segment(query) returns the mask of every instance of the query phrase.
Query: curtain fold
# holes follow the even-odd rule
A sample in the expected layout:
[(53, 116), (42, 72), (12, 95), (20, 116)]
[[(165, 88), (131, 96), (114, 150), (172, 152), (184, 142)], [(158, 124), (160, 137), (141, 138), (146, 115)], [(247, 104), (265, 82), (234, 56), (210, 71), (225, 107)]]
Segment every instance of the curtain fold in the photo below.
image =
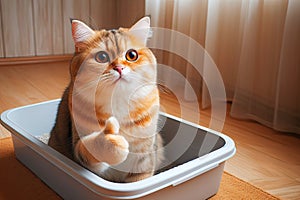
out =
[[(146, 13), (152, 17), (152, 26), (163, 27), (179, 31), (189, 36), (203, 46), (214, 61), (223, 78), (228, 102), (232, 103), (230, 115), (235, 118), (255, 120), (265, 125), (277, 130), (296, 133), (300, 134), (300, 48), (300, 1), (296, 0), (199, 0), (182, 1), (178, 0), (170, 1), (146, 0)], [(160, 52), (158, 61), (171, 66), (185, 76), (201, 100), (203, 107), (208, 107), (211, 101), (209, 92), (202, 76), (212, 76), (203, 69), (201, 77), (195, 71), (193, 66), (187, 62), (188, 58), (183, 58), (164, 52)], [(185, 90), (185, 86), (179, 86), (186, 100), (190, 100), (189, 94)], [(168, 74), (159, 74), (161, 79), (172, 81)], [(193, 49), (186, 48), (191, 57), (204, 55), (195, 55)], [(172, 41), (177, 38), (165, 38)], [(205, 70), (205, 61), (203, 61), (204, 68)]]
[[(247, 29), (244, 37), (239, 66), (238, 78), (231, 111), (231, 115), (238, 118), (252, 119), (280, 131), (300, 133), (300, 61), (299, 57), (300, 45), (299, 34), (300, 36), (300, 19), (299, 10), (300, 6), (299, 1), (285, 1), (279, 0), (275, 1), (264, 1), (264, 4), (261, 3), (256, 5), (259, 9), (251, 7), (248, 8), (250, 14), (245, 25)], [(251, 16), (259, 16), (257, 20)]]
[[(193, 40), (197, 41), (200, 45), (204, 46), (206, 30), (206, 24), (207, 0), (200, 0), (173, 1), (168, 0), (164, 1), (158, 0), (146, 0), (146, 15), (151, 16), (151, 26), (155, 28), (156, 27), (165, 28), (177, 31), (188, 36)], [(164, 51), (158, 51), (154, 49), (155, 54), (159, 63), (170, 66), (176, 70), (186, 78), (193, 88), (195, 93), (200, 97), (202, 85), (201, 77), (188, 61), (190, 58), (184, 58), (172, 53)], [(193, 95), (192, 95), (186, 90), (187, 86), (178, 83), (177, 88), (177, 92), (184, 96), (186, 100), (193, 101), (195, 100)], [(166, 44), (171, 46), (169, 48), (181, 48), (180, 44), (170, 42), (173, 41), (178, 41), (178, 34), (175, 33), (168, 37), (163, 38)], [(159, 73), (157, 78), (164, 81), (163, 82), (175, 84), (173, 78), (169, 74)], [(191, 57), (196, 56), (192, 48), (187, 48), (188, 56)], [(205, 55), (199, 55), (203, 57)], [(190, 14), (195, 13), (197, 14)]]

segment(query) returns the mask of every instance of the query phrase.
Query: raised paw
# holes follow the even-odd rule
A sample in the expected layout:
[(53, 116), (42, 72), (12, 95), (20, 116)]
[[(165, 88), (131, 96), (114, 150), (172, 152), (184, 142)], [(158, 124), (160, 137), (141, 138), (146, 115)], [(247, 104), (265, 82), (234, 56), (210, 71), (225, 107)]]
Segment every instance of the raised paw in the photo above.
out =
[(129, 145), (126, 139), (122, 136), (118, 134), (119, 132), (120, 126), (117, 119), (114, 117), (110, 117), (106, 122), (105, 127), (103, 133), (104, 133), (104, 137), (106, 141), (105, 146), (107, 150), (107, 157), (106, 161), (108, 164), (115, 165), (125, 161), (129, 152)]
[[(83, 152), (81, 156), (87, 154), (87, 152), (92, 156), (89, 156), (93, 158), (99, 162), (105, 162), (111, 165), (116, 165), (121, 163), (126, 160), (129, 152), (129, 144), (125, 138), (119, 134), (120, 125), (115, 117), (110, 117), (106, 122), (104, 130), (101, 132), (95, 132), (85, 137), (81, 142), (86, 150), (85, 154), (82, 149), (81, 151)], [(87, 159), (90, 160), (92, 159)]]
[(111, 165), (116, 165), (121, 163), (126, 160), (127, 157), (129, 152), (129, 145), (127, 141), (123, 136), (114, 134), (107, 134), (104, 136), (107, 142), (106, 142), (105, 146), (107, 150), (106, 155), (106, 162)]
[(115, 134), (119, 133), (119, 128), (120, 128), (118, 120), (114, 117), (113, 116), (111, 117), (107, 120), (106, 121), (104, 132), (104, 134)]

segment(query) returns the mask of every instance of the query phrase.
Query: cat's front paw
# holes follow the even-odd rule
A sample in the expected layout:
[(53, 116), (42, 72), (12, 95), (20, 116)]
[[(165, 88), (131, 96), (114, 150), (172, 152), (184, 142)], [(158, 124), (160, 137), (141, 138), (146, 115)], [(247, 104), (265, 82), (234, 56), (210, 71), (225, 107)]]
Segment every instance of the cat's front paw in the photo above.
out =
[(119, 135), (119, 131), (120, 127), (118, 122), (116, 118), (114, 117), (110, 117), (106, 122), (104, 132), (104, 136), (107, 142), (106, 146), (109, 150), (107, 153), (109, 158), (106, 162), (111, 165), (116, 165), (121, 163), (126, 160), (127, 157), (129, 152), (129, 144), (125, 138), (123, 136)]
[(106, 162), (111, 165), (116, 165), (121, 163), (126, 160), (127, 157), (129, 153), (129, 145), (127, 141), (123, 136), (114, 134), (106, 134), (105, 137), (107, 141), (107, 146), (109, 150), (107, 153), (107, 158)]
[(104, 134), (118, 134), (119, 132), (120, 125), (119, 124), (118, 120), (114, 117), (113, 116), (111, 117), (110, 118), (106, 120), (104, 132)]

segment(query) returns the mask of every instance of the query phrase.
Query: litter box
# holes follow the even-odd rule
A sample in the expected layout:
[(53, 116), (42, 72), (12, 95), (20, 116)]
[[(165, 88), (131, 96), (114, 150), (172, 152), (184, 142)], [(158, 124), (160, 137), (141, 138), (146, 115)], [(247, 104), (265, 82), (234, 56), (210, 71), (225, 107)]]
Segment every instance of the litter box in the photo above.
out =
[(103, 179), (59, 153), (38, 139), (42, 134), (49, 133), (54, 123), (57, 109), (60, 99), (16, 108), (6, 111), (1, 116), (1, 122), (7, 129), (11, 131), (13, 140), (15, 153), (18, 160), (19, 160), (64, 199), (106, 199), (121, 199), (166, 200), (183, 199), (187, 200), (192, 199), (206, 199), (217, 193), (220, 183), (224, 167), (225, 161), (234, 155), (236, 150), (233, 140), (226, 136), (220, 133), (192, 123), (165, 113), (161, 113), (159, 121), (162, 135), (165, 141), (165, 147), (164, 147), (166, 159), (164, 163), (165, 166), (155, 175), (151, 177), (137, 182), (129, 183), (114, 183)]

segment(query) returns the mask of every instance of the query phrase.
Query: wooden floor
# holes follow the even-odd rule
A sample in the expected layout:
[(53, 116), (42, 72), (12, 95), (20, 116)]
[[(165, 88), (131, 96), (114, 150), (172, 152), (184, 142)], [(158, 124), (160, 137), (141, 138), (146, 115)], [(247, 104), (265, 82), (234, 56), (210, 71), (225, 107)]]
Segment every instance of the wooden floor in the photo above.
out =
[[(230, 173), (274, 195), (283, 199), (300, 199), (300, 137), (290, 134), (281, 133), (268, 128), (252, 121), (240, 121), (227, 116), (224, 128), (222, 132), (230, 137), (235, 141), (237, 148), (237, 152), (235, 156), (226, 162), (225, 170)], [(12, 108), (20, 106), (58, 98), (60, 97), (69, 80), (68, 75), (68, 61), (61, 60), (53, 63), (22, 64), (22, 62), (15, 62), (16, 64), (7, 66), (0, 62), (0, 112)], [(181, 113), (177, 101), (173, 98), (171, 94), (162, 93), (161, 98), (161, 103), (163, 107), (168, 113), (179, 116)], [(201, 118), (200, 124), (208, 127), (210, 120), (210, 109), (200, 111)], [(0, 138), (6, 137), (11, 135), (0, 125)], [(187, 106), (190, 110), (189, 114), (192, 115), (195, 109)]]

